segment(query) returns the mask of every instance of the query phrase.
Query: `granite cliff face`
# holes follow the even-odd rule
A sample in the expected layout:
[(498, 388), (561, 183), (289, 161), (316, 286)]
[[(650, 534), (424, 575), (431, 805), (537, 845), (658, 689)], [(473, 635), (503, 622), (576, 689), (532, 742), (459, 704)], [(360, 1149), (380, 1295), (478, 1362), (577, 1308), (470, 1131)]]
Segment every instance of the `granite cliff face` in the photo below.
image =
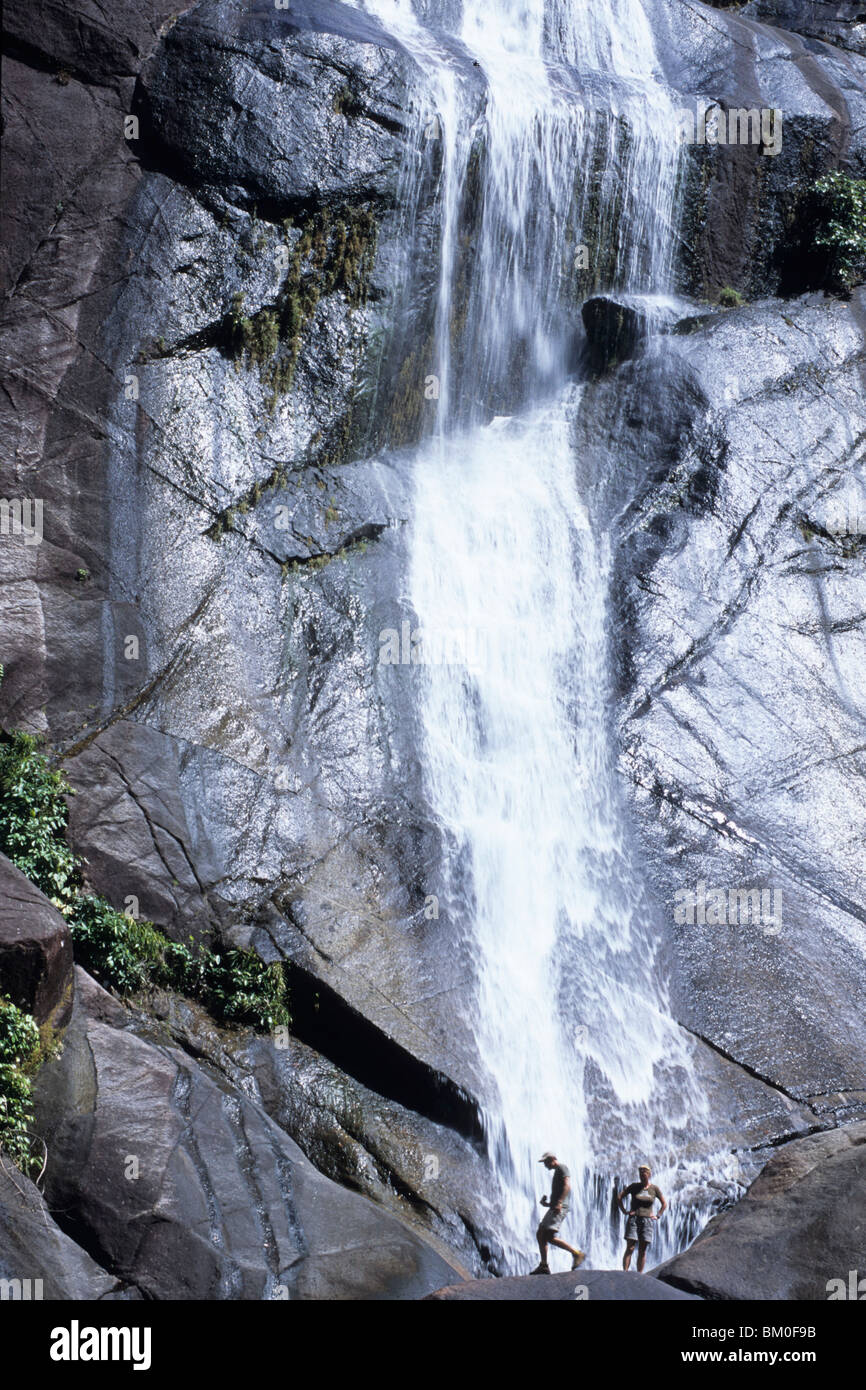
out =
[[(836, 514), (853, 520), (864, 491), (864, 301), (860, 291), (846, 304), (809, 296), (787, 303), (767, 301), (707, 318), (671, 340), (660, 359), (635, 364), (633, 380), (648, 414), (663, 401), (674, 426), (628, 503), (622, 519), (623, 674), (632, 688), (622, 725), (622, 768), (631, 781), (659, 899), (666, 906), (682, 971), (680, 1019), (724, 1053), (822, 1116), (862, 1114), (866, 1065), (863, 1032), (864, 865), (852, 838), (864, 812), (862, 745), (863, 536), (837, 527)], [(703, 884), (725, 895), (698, 920), (675, 922), (676, 893)], [(750, 928), (738, 926), (732, 895), (745, 888), (763, 890), (763, 912)], [(618, 449), (632, 438), (638, 476), (648, 447), (637, 423), (617, 418), (610, 431)]]
[[(111, 1000), (81, 974), (65, 1055), (44, 1070), (39, 1118), (52, 1155), (43, 1194), (59, 1225), (51, 1277), (97, 1296), (269, 1297), (277, 1284), (299, 1297), (416, 1297), (497, 1262), (497, 1218), (486, 1180), (481, 1108), (488, 1094), (474, 1039), (475, 959), (465, 922), (427, 911), (439, 890), (440, 830), (425, 800), (415, 712), (395, 669), (379, 665), (380, 633), (405, 621), (406, 531), (412, 520), (405, 451), (429, 428), (428, 371), (439, 253), (438, 142), (428, 137), (417, 61), (372, 16), (332, 0), (274, 8), (231, 0), (115, 7), (110, 24), (90, 4), (8, 4), (5, 91), (3, 496), (44, 499), (43, 544), (3, 536), (0, 722), (46, 734), (75, 789), (69, 833), (94, 888), (182, 938), (246, 945), (288, 963), (295, 1025), (291, 1046), (225, 1033), (178, 999), (153, 1000), (150, 1019)], [(650, 0), (646, 7), (670, 84), (686, 106), (697, 98), (784, 111), (784, 148), (770, 161), (752, 147), (692, 148), (685, 163), (679, 304), (663, 337), (587, 383), (574, 451), (596, 521), (616, 534), (615, 616), (620, 766), (653, 910), (669, 939), (678, 1019), (695, 1038), (695, 1065), (710, 1102), (713, 1148), (738, 1150), (750, 1178), (762, 1146), (866, 1114), (864, 857), (854, 829), (863, 813), (863, 533), (837, 530), (830, 514), (866, 515), (863, 290), (846, 302), (818, 293), (792, 252), (792, 231), (812, 181), (833, 166), (866, 176), (866, 60), (857, 8), (754, 3), (737, 12), (688, 0)], [(142, 1230), (127, 1224), (123, 1188), (103, 1190), (113, 1116), (133, 1084), (148, 1106), (138, 1145), (153, 1158)], [(700, 884), (780, 893), (781, 931), (672, 922), (676, 893)], [(354, 1283), (318, 1253), (334, 1247), (316, 1212), (317, 1193), (339, 1216), (342, 1242), (367, 1251)], [(259, 1193), (220, 1257), (213, 1252), (239, 1182)], [(172, 1241), (189, 1283), (168, 1286), (155, 1240)], [(750, 301), (731, 311), (696, 303), (726, 285)], [(483, 107), (484, 81), (455, 44), (454, 59)], [(470, 245), (477, 188), (467, 186), (462, 228)], [(192, 1095), (207, 1118), (204, 1135), (187, 1135)]]

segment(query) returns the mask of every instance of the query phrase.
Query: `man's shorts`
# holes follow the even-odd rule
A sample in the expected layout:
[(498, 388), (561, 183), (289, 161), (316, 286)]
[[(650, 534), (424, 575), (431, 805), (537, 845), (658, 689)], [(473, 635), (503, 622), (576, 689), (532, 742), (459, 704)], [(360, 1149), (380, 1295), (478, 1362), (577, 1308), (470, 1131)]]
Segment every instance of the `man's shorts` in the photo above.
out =
[(627, 1221), (625, 1239), (629, 1241), (636, 1241), (647, 1246), (652, 1244), (655, 1222), (651, 1217), (629, 1214)]
[(567, 1215), (567, 1210), (563, 1209), (559, 1213), (550, 1208), (545, 1214), (540, 1223), (538, 1229), (538, 1234), (545, 1234), (548, 1236), (556, 1236)]

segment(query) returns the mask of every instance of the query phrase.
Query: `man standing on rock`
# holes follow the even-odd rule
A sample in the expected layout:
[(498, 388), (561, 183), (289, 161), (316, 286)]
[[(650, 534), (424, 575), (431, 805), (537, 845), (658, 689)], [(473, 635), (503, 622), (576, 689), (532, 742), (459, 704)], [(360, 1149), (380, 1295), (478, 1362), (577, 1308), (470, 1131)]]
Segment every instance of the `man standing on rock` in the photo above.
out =
[(530, 1273), (535, 1274), (549, 1274), (548, 1244), (566, 1250), (572, 1255), (572, 1270), (577, 1269), (585, 1259), (585, 1253), (558, 1238), (558, 1231), (569, 1209), (568, 1199), (571, 1189), (569, 1169), (563, 1164), (559, 1163), (554, 1153), (547, 1151), (540, 1160), (553, 1175), (550, 1198), (542, 1197), (541, 1204), (549, 1208), (537, 1229), (537, 1239), (540, 1251), (540, 1264)]
[[(621, 1211), (627, 1216), (626, 1233), (626, 1249), (623, 1259), (623, 1271), (629, 1271), (636, 1242), (638, 1246), (637, 1271), (644, 1272), (647, 1251), (653, 1239), (653, 1224), (667, 1208), (667, 1202), (659, 1188), (651, 1182), (651, 1168), (645, 1164), (639, 1166), (639, 1182), (632, 1184), (619, 1193), (617, 1200)], [(656, 1199), (662, 1204), (657, 1215), (652, 1214)], [(628, 1195), (631, 1200), (630, 1210), (626, 1210), (623, 1199)]]

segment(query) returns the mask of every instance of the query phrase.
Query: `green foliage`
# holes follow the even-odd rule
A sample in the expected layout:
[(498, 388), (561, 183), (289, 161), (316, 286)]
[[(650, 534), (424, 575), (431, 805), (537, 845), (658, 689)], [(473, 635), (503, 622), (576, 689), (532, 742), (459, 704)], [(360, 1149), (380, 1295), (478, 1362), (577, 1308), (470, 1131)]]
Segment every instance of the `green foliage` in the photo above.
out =
[(24, 1067), (40, 1046), (40, 1035), (38, 1026), (32, 1016), (19, 1009), (7, 997), (3, 996), (0, 999), (0, 1064)]
[(245, 1024), (264, 1031), (289, 1022), (286, 985), (280, 964), (267, 965), (252, 951), (230, 950), (220, 955), (204, 948), (172, 942), (151, 923), (128, 918), (97, 897), (81, 897), (69, 917), (77, 960), (98, 979), (121, 994), (133, 994), (154, 988), (167, 988), (200, 1000), (215, 1018), (228, 1023)]
[(741, 307), (744, 301), (741, 294), (736, 290), (730, 287), (724, 287), (719, 291), (718, 300), (719, 304), (725, 308)]
[(76, 859), (64, 838), (69, 812), (65, 798), (73, 793), (62, 773), (51, 770), (35, 738), (20, 732), (0, 738), (0, 849), (61, 910), (70, 905), (77, 893), (80, 878)]
[(102, 898), (95, 896), (81, 896), (66, 915), (71, 929), (76, 960), (90, 973), (104, 984), (123, 995), (135, 994), (145, 989), (149, 983), (161, 983), (160, 968), (166, 940), (150, 923), (137, 921), (116, 911)]
[(856, 179), (836, 169), (822, 177), (816, 184), (813, 191), (813, 216), (815, 224), (814, 240), (816, 245), (824, 249), (828, 257), (827, 279), (830, 287), (846, 292), (862, 280), (866, 271), (866, 179)]
[[(221, 955), (209, 953), (204, 957), (202, 998), (207, 1008), (215, 1017), (228, 1023), (245, 1024), (261, 1031), (268, 1031), (279, 1025), (288, 1025), (291, 1020), (288, 1005), (288, 993), (282, 966), (278, 961), (267, 965), (254, 951), (231, 949)], [(199, 969), (198, 961), (193, 961), (191, 969)]]
[(35, 1020), (4, 997), (0, 997), (0, 1146), (23, 1172), (28, 1172), (39, 1167), (40, 1159), (33, 1155), (30, 1128), (33, 1122), (31, 1073), (41, 1050), (41, 1036)]
[(102, 897), (81, 894), (81, 866), (65, 840), (68, 812), (65, 798), (72, 792), (63, 774), (52, 770), (34, 738), (19, 732), (0, 740), (0, 848), (51, 900), (69, 922), (76, 959), (102, 983), (124, 996), (159, 987), (176, 990), (200, 1000), (218, 1020), (264, 1030), (290, 1022), (285, 981), (280, 964), (267, 965), (252, 951), (231, 950), (220, 955), (202, 947), (175, 944), (150, 922), (135, 920), (116, 911)]

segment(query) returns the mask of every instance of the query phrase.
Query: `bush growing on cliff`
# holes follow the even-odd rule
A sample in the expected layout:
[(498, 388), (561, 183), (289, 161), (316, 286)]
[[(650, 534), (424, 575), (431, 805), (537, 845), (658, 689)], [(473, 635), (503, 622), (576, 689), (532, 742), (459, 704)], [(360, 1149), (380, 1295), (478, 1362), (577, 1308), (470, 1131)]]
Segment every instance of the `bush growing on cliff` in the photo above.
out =
[(866, 280), (866, 179), (856, 179), (838, 170), (826, 174), (816, 182), (798, 204), (788, 244), (781, 257), (781, 289), (783, 294), (799, 294), (807, 290), (821, 288), (847, 298), (854, 286)]
[(50, 900), (61, 911), (72, 902), (77, 892), (79, 879), (77, 862), (65, 839), (68, 811), (65, 797), (72, 793), (62, 774), (50, 769), (45, 758), (38, 750), (37, 740), (21, 731), (10, 735), (3, 735), (0, 744), (0, 848)]
[(129, 919), (98, 897), (82, 896), (68, 915), (77, 959), (95, 977), (121, 994), (133, 994), (153, 988), (166, 988), (199, 999), (214, 1017), (229, 1023), (246, 1024), (263, 1031), (290, 1022), (284, 978), (280, 963), (266, 964), (252, 951), (230, 950), (222, 954), (171, 941), (151, 923)]
[(744, 302), (742, 295), (735, 289), (726, 286), (719, 291), (718, 298), (719, 305), (724, 308), (730, 308), (741, 307)]
[(41, 1052), (41, 1039), (38, 1026), (32, 1017), (16, 1007), (8, 998), (0, 997), (0, 1147), (22, 1171), (28, 1172), (41, 1166), (39, 1158), (33, 1154), (30, 1130), (33, 1120), (31, 1105), (32, 1088), (31, 1075)]
[(828, 257), (828, 281), (831, 287), (847, 292), (866, 276), (866, 180), (857, 180), (837, 170), (826, 174), (814, 187), (814, 205), (817, 225), (815, 244), (825, 249)]
[(284, 976), (279, 963), (268, 965), (253, 951), (230, 950), (220, 955), (206, 948), (174, 943), (150, 922), (136, 920), (119, 913), (102, 897), (83, 894), (80, 864), (65, 840), (68, 812), (65, 798), (73, 792), (62, 773), (52, 770), (34, 738), (17, 732), (0, 741), (0, 850), (44, 892), (69, 922), (76, 960), (101, 982), (124, 996), (156, 988), (168, 988), (199, 999), (217, 1020), (266, 1030), (290, 1022)]

